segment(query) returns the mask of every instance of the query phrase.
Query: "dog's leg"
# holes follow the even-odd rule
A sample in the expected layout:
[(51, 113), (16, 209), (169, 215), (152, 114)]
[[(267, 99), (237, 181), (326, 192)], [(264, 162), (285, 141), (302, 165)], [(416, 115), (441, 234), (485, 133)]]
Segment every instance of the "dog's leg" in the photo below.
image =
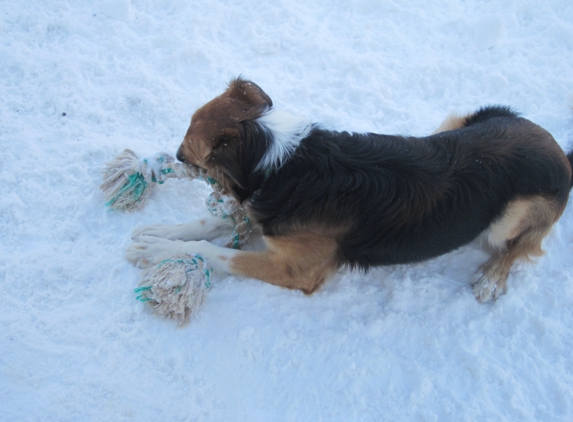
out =
[(181, 240), (185, 241), (196, 240), (211, 240), (230, 232), (233, 227), (233, 223), (231, 219), (225, 219), (213, 216), (208, 217), (196, 220), (190, 223), (174, 225), (162, 225), (164, 224), (140, 226), (132, 232), (132, 240), (136, 240), (143, 236), (153, 236), (173, 240)]
[(217, 246), (205, 240), (195, 241), (191, 241), (171, 240), (154, 236), (146, 236), (142, 235), (127, 248), (126, 255), (126, 259), (139, 268), (146, 268), (154, 265), (167, 257), (174, 257), (180, 255), (197, 253), (202, 255), (214, 269), (226, 272), (230, 272), (228, 268), (228, 260), (234, 256), (236, 250)]
[(530, 256), (539, 256), (543, 254), (541, 243), (543, 239), (549, 232), (553, 223), (560, 217), (564, 207), (554, 201), (541, 197), (534, 197), (525, 199), (518, 199), (510, 202), (502, 217), (492, 224), (489, 229), (488, 238), (489, 244), (496, 249), (491, 258), (481, 266), (476, 275), (476, 279), (473, 290), (477, 300), (483, 302), (496, 299), (507, 291), (506, 281), (512, 265), (516, 259), (521, 258), (529, 259)]
[(287, 236), (265, 237), (268, 249), (262, 253), (258, 252), (246, 252), (236, 255), (231, 262), (230, 268), (233, 273), (262, 280), (272, 284), (287, 288), (300, 290), (307, 294), (315, 292), (339, 267), (337, 258), (338, 244), (334, 238), (316, 233), (299, 233)]
[(276, 237), (264, 237), (268, 249), (263, 251), (249, 252), (236, 250), (220, 247), (206, 241), (191, 241), (187, 242), (175, 241), (149, 236), (141, 236), (138, 242), (134, 242), (127, 250), (126, 258), (135, 265), (142, 267), (153, 265), (157, 261), (166, 256), (173, 256), (186, 253), (197, 253), (202, 255), (208, 263), (216, 270), (251, 278), (255, 278), (282, 287), (301, 290), (308, 295), (318, 289), (328, 277), (334, 273), (337, 267), (337, 261), (336, 257), (337, 245), (336, 241), (329, 237), (313, 233), (302, 233), (293, 235)]

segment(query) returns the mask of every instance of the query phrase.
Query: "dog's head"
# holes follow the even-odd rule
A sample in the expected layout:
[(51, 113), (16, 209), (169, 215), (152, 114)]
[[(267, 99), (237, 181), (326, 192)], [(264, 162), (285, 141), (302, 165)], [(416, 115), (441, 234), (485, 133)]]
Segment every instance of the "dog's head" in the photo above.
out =
[(177, 153), (177, 157), (180, 161), (206, 169), (208, 174), (220, 182), (229, 192), (248, 191), (252, 188), (254, 170), (268, 147), (264, 143), (264, 136), (259, 125), (254, 122), (272, 107), (272, 99), (255, 83), (239, 78), (231, 81), (226, 91), (197, 110), (193, 115), (185, 137)]

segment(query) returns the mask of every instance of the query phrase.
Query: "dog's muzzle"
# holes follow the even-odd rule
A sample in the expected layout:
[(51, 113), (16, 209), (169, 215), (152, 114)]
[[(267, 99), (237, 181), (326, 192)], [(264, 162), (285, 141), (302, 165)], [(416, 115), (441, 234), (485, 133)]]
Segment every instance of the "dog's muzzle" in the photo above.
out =
[(182, 154), (181, 147), (178, 148), (176, 155), (177, 160), (183, 163), (186, 163), (186, 161), (183, 155)]

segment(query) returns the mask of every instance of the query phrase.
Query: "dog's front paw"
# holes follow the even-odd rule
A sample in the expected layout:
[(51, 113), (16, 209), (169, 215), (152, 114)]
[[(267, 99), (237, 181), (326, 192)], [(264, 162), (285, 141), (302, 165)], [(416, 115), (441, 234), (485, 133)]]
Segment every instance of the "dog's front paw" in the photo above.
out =
[(125, 256), (128, 261), (139, 268), (147, 268), (156, 264), (160, 256), (175, 256), (178, 254), (185, 253), (184, 242), (170, 240), (152, 236), (146, 236), (142, 235), (127, 248)]
[(138, 227), (132, 231), (131, 239), (135, 241), (139, 240), (143, 236), (153, 236), (166, 239), (173, 240), (177, 239), (179, 234), (180, 230), (179, 226), (175, 225), (155, 224), (157, 225), (147, 225)]
[(498, 299), (502, 295), (506, 293), (507, 289), (505, 279), (497, 278), (487, 274), (480, 270), (476, 275), (476, 280), (473, 286), (473, 292), (477, 300), (481, 303), (489, 301), (493, 299)]

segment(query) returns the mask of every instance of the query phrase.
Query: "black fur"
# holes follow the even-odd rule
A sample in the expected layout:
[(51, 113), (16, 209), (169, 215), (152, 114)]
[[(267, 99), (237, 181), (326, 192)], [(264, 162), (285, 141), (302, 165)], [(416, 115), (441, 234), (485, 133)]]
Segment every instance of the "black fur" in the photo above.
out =
[[(281, 236), (303, 228), (335, 233), (338, 227), (347, 228), (338, 235), (338, 264), (365, 269), (373, 266), (421, 261), (449, 252), (473, 240), (501, 215), (508, 202), (514, 198), (541, 195), (563, 202), (567, 200), (571, 183), (570, 168), (557, 160), (553, 145), (557, 145), (549, 133), (505, 107), (484, 107), (466, 120), (466, 127), (421, 138), (336, 132), (314, 127), (309, 136), (302, 141), (292, 157), (278, 170), (273, 171), (264, 182), (259, 174), (254, 175), (252, 188), (241, 189), (240, 198), (248, 198), (249, 208), (267, 236)], [(266, 145), (268, 140), (262, 139), (259, 145)], [(573, 152), (568, 157), (571, 163)]]
[[(567, 157), (571, 167), (573, 170), (573, 151), (571, 151), (568, 155), (567, 153)], [(572, 174), (571, 182), (571, 186), (573, 189), (573, 176)]]
[[(245, 200), (258, 190), (265, 178), (264, 170), (255, 170), (258, 164), (261, 160), (269, 147), (271, 140), (271, 135), (253, 120), (245, 120), (240, 126), (237, 133), (230, 138), (221, 137), (219, 142), (213, 149), (210, 158), (220, 170), (233, 180), (234, 184), (234, 191), (237, 198), (241, 202)], [(235, 151), (230, 155), (227, 150)], [(234, 148), (237, 143), (239, 148)]]
[(495, 106), (489, 106), (480, 108), (477, 112), (467, 118), (464, 123), (465, 127), (475, 124), (481, 123), (486, 121), (492, 118), (499, 117), (503, 117), (514, 118), (519, 117), (519, 113), (513, 111), (510, 107), (497, 105)]

